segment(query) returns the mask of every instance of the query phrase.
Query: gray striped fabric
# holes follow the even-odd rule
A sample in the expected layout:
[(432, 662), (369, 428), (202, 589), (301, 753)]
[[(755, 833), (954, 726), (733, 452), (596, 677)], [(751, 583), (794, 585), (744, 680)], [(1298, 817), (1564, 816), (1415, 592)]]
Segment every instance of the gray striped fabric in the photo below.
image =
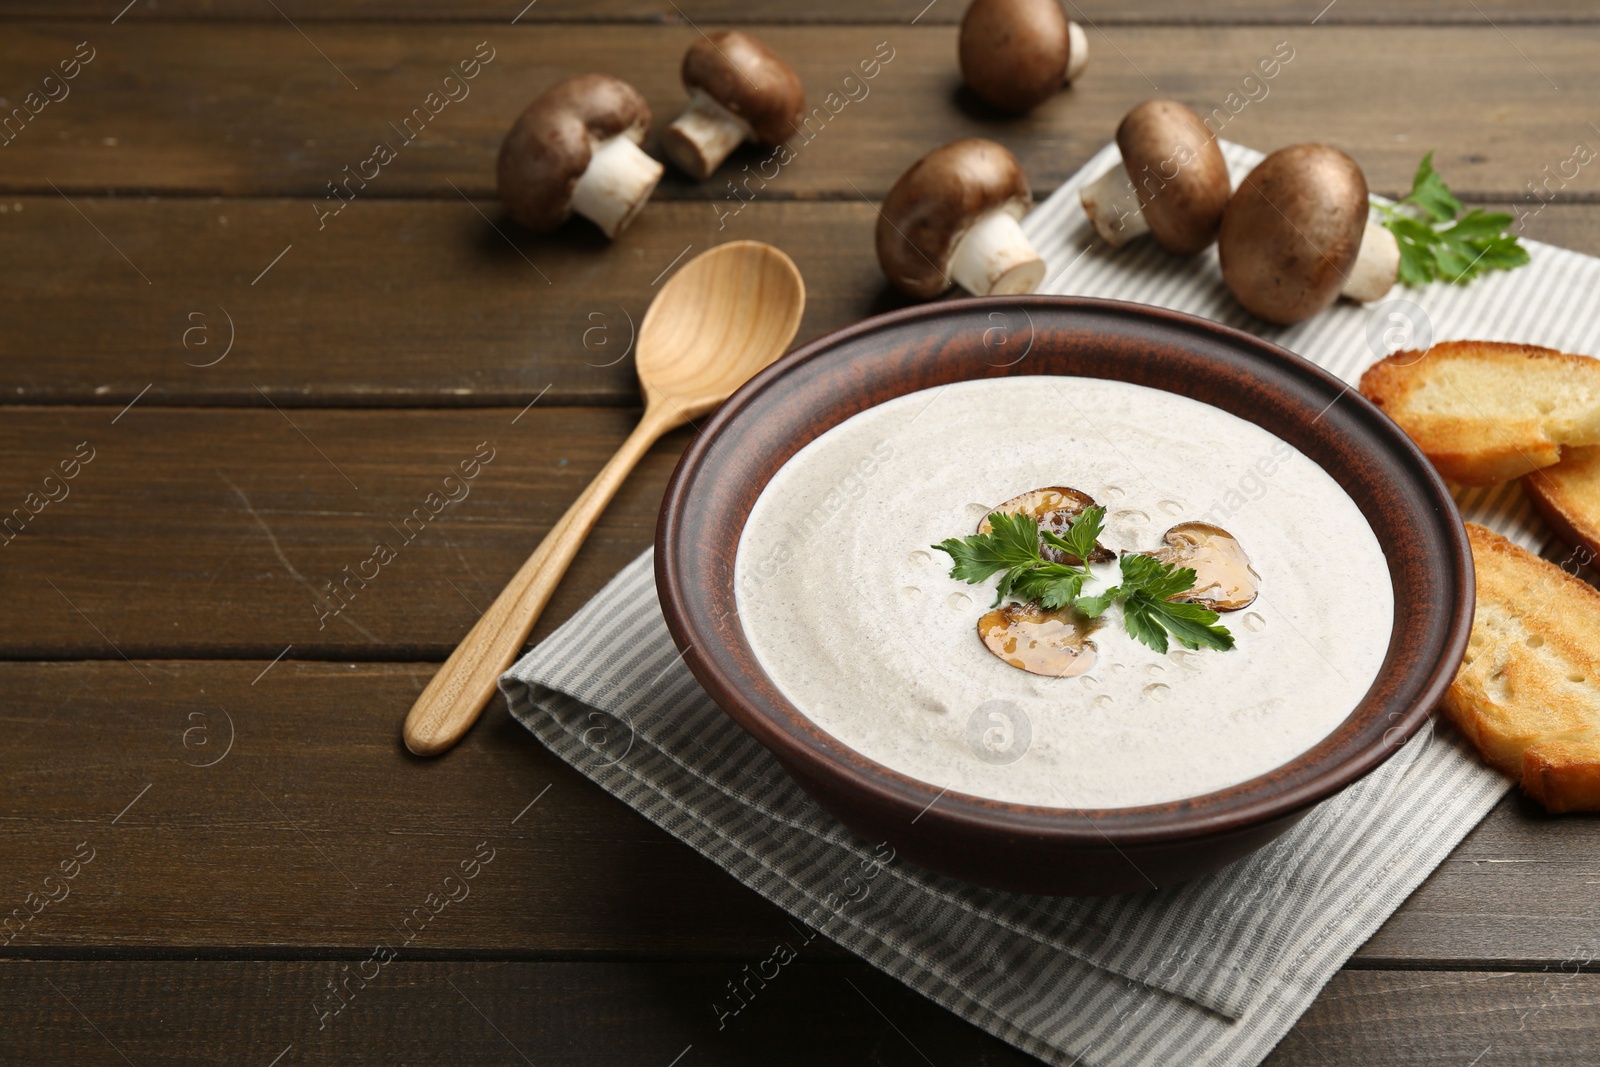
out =
[[(1326, 802), (1271, 846), (1211, 876), (1161, 892), (1092, 899), (1050, 898), (988, 891), (900, 864), (835, 823), (795, 786), (769, 754), (722, 715), (685, 669), (661, 619), (647, 552), (501, 679), (514, 715), (558, 755), (798, 919), (789, 947), (798, 952), (817, 930), (981, 1027), (1051, 1063), (1091, 1065), (1254, 1064), (1266, 1055), (1337, 969), (1504, 794), (1509, 783), (1482, 765), (1447, 726), (1423, 732), (1378, 771)], [(1094, 241), (1077, 205), (1076, 187), (1118, 159), (1111, 145), (1028, 218), (1025, 227), (1053, 270), (1046, 291), (1112, 297), (1176, 308), (1256, 330), (1351, 381), (1385, 350), (1384, 331), (1412, 329), (1417, 342), (1460, 337), (1517, 340), (1580, 351), (1596, 349), (1598, 307), (1581, 297), (1600, 283), (1600, 261), (1535, 244), (1531, 266), (1461, 287), (1392, 293), (1412, 307), (1338, 307), (1301, 326), (1268, 332), (1236, 310), (1221, 285), (1214, 252), (1187, 261), (1168, 257), (1146, 242), (1115, 252)], [(1537, 550), (1548, 537), (1513, 484), (1459, 496), (1464, 513)], [(1231, 144), (1225, 147), (1237, 180), (1260, 155)], [(741, 1005), (731, 996), (706, 1010), (732, 1017)]]

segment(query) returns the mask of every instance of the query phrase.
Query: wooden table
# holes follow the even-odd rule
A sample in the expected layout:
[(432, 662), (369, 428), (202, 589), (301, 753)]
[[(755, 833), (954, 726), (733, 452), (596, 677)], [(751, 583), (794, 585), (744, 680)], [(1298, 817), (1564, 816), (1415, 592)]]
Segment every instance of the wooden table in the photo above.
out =
[[(811, 290), (800, 340), (894, 306), (871, 253), (875, 202), (922, 151), (961, 135), (991, 135), (1016, 150), (1041, 198), (1106, 142), (1129, 105), (1160, 92), (1208, 109), (1245, 99), (1223, 135), (1260, 149), (1319, 139), (1352, 151), (1378, 192), (1401, 193), (1426, 149), (1467, 201), (1518, 209), (1528, 236), (1600, 253), (1600, 169), (1573, 163), (1600, 144), (1600, 12), (1580, 0), (1082, 1), (1094, 57), (1082, 82), (1024, 119), (997, 120), (961, 93), (953, 56), (960, 0), (461, 0), (11, 0), (0, 15), (0, 89), (10, 110), (34, 90), (59, 97), (8, 128), (0, 154), (1, 515), (23, 515), (1, 538), (0, 908), (7, 910), (0, 1063), (564, 1063), (1022, 1063), (1028, 1059), (820, 940), (722, 1030), (711, 1002), (788, 931), (784, 915), (546, 753), (496, 703), (462, 746), (435, 761), (407, 756), (398, 724), (428, 676), (637, 417), (628, 341), (663, 274), (684, 256), (736, 237), (774, 241), (793, 255)], [(1592, 818), (1550, 819), (1509, 797), (1355, 956), (1268, 1061), (1274, 1065), (1600, 1063), (1600, 829)], [(635, 226), (612, 246), (583, 223), (539, 239), (508, 226), (494, 196), (493, 157), (513, 116), (557, 75), (599, 68), (634, 80), (664, 124), (682, 104), (677, 62), (698, 29), (751, 24), (799, 68), (814, 102), (850, 97), (767, 185), (730, 188), (761, 156), (742, 153), (703, 186), (670, 175)], [(608, 512), (537, 630), (547, 634), (650, 541), (662, 486), (687, 437), (657, 447)], [(318, 612), (320, 593), (364, 565), (381, 539), (403, 546), (334, 616)], [(494, 453), (466, 497), (434, 508), (450, 469), (485, 443)], [(360, 170), (381, 141), (397, 152), (338, 212), (328, 186)], [(1295, 52), (1263, 97), (1245, 76), (1282, 41)], [(437, 105), (446, 75), (475, 54), (482, 62), (464, 97)], [(845, 80), (882, 48), (893, 54), (869, 83)]]

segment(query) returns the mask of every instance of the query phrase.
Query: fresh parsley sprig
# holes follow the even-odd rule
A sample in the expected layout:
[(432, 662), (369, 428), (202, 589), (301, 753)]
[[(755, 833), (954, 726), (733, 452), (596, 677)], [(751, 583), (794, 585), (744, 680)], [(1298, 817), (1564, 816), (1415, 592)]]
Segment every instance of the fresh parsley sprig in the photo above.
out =
[(1098, 617), (1116, 600), (1122, 601), (1125, 625), (1129, 633), (1159, 653), (1168, 652), (1168, 633), (1189, 650), (1205, 647), (1224, 651), (1234, 647), (1234, 640), (1228, 629), (1218, 623), (1219, 614), (1199, 604), (1173, 601), (1169, 599), (1193, 588), (1197, 575), (1193, 569), (1174, 567), (1148, 555), (1126, 554), (1120, 557), (1121, 583), (1096, 596), (1080, 597), (1075, 604), (1088, 617)]
[(1399, 281), (1414, 288), (1439, 279), (1462, 285), (1483, 273), (1494, 270), (1508, 270), (1529, 263), (1529, 255), (1516, 236), (1506, 232), (1514, 219), (1508, 214), (1465, 209), (1433, 167), (1431, 151), (1420, 161), (1410, 194), (1394, 205), (1372, 202), (1384, 220), (1382, 224), (1394, 234), (1400, 249)]
[(1104, 527), (1104, 507), (1091, 506), (1078, 515), (1064, 537), (1040, 529), (1031, 515), (990, 514), (991, 532), (949, 539), (933, 547), (952, 556), (951, 577), (974, 585), (1000, 573), (995, 606), (1007, 599), (1036, 600), (1046, 609), (1059, 610), (1074, 606), (1090, 617), (1102, 615), (1113, 603), (1121, 601), (1127, 632), (1159, 653), (1167, 653), (1169, 634), (1187, 648), (1231, 649), (1235, 642), (1215, 612), (1195, 603), (1174, 603), (1169, 599), (1191, 589), (1197, 579), (1194, 569), (1173, 567), (1151, 556), (1131, 554), (1121, 556), (1121, 583), (1096, 596), (1082, 596), (1084, 584), (1092, 576), (1086, 566), (1052, 562), (1042, 557), (1041, 542), (1083, 561), (1089, 559)]
[(1085, 566), (1051, 562), (1042, 557), (1040, 541), (1081, 560), (1088, 559), (1103, 528), (1104, 508), (1095, 506), (1085, 509), (1072, 524), (1064, 538), (1049, 531), (1040, 532), (1037, 521), (1029, 515), (996, 513), (989, 516), (991, 532), (959, 539), (951, 538), (933, 547), (950, 555), (953, 561), (951, 576), (975, 585), (1000, 572), (995, 606), (1008, 597), (1039, 601), (1044, 608), (1055, 610), (1068, 607), (1077, 599), (1090, 574)]

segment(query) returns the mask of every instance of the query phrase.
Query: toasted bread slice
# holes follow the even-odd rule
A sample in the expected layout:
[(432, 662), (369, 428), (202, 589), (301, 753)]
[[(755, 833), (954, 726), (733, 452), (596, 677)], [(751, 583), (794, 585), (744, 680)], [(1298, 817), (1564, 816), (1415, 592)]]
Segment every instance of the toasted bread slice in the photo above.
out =
[(1573, 557), (1577, 563), (1590, 564), (1600, 557), (1600, 446), (1586, 446), (1564, 449), (1561, 462), (1528, 475), (1523, 478), (1523, 488), (1541, 514), (1556, 533), (1580, 551)]
[(1524, 753), (1521, 783), (1524, 790), (1552, 813), (1600, 810), (1600, 734), (1592, 733), (1582, 737), (1553, 739), (1532, 744)]
[(1424, 352), (1400, 351), (1369, 368), (1360, 380), (1360, 392), (1395, 419), (1447, 479), (1466, 485), (1492, 485), (1559, 462), (1563, 446), (1600, 444), (1600, 360), (1540, 347), (1496, 342), (1454, 341), (1437, 344)]
[(1476, 615), (1466, 658), (1443, 703), (1448, 715), (1474, 743), (1486, 761), (1522, 782), (1524, 789), (1552, 811), (1600, 810), (1600, 591), (1483, 527), (1468, 523), (1477, 580)]

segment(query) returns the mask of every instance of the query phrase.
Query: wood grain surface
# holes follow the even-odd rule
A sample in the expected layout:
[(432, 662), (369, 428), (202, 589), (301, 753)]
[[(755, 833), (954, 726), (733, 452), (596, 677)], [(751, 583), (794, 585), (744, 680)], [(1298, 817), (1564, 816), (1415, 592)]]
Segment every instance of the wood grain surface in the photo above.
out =
[[(95, 452), (59, 502), (48, 503), (1, 551), (0, 593), (14, 609), (0, 615), (0, 648), (10, 657), (229, 656), (272, 658), (293, 642), (298, 657), (442, 659), (629, 432), (637, 416), (625, 409), (533, 408), (442, 411), (215, 409), (10, 408), (0, 420), (0, 452), (14, 459), (0, 473), (8, 513), (42, 485), (41, 479), (86, 441)], [(600, 520), (536, 636), (564, 618), (652, 538), (660, 493), (688, 431), (679, 431), (652, 450)], [(483, 453), (489, 458), (470, 482), (459, 477), (457, 466)], [(395, 555), (376, 569), (368, 563), (381, 544)]]
[[(6, 402), (125, 405), (149, 385), (141, 404), (261, 405), (263, 392), (279, 405), (395, 406), (522, 405), (542, 393), (541, 405), (640, 404), (632, 351), (638, 326), (676, 256), (687, 259), (729, 239), (781, 243), (813, 286), (798, 338), (803, 341), (903, 302), (884, 282), (872, 249), (875, 208), (868, 203), (757, 201), (722, 223), (709, 203), (666, 202), (651, 205), (614, 250), (587, 222), (573, 222), (552, 238), (533, 237), (499, 222), (496, 201), (377, 200), (354, 206), (322, 243), (296, 246), (255, 286), (250, 281), (295, 238), (309, 214), (303, 200), (94, 199), (78, 204), (157, 284), (145, 287), (128, 265), (63, 199), (53, 196), (14, 198), (22, 210), (0, 215), (0, 258), (33, 264), (0, 290), (0, 319), (20, 328), (0, 332), (0, 359), (8, 368)], [(72, 313), (86, 303), (99, 309), (94, 317)], [(475, 208), (495, 219), (508, 241)]]
[[(0, 1057), (40, 1065), (131, 1062), (181, 1065), (235, 1062), (245, 1049), (251, 1062), (385, 1063), (382, 1050), (403, 1050), (407, 1063), (668, 1064), (674, 1061), (712, 1065), (866, 1063), (881, 1067), (971, 1064), (999, 1067), (1038, 1063), (863, 965), (797, 958), (736, 1016), (717, 1014), (746, 959), (698, 963), (434, 962), (398, 958), (379, 969), (365, 952), (338, 959), (285, 962), (33, 962), (0, 968), (0, 995), (36, 1024), (0, 1031)], [(1600, 978), (1592, 974), (1346, 971), (1336, 976), (1300, 1023), (1265, 1061), (1266, 1067), (1421, 1067), (1471, 1063), (1592, 1065), (1600, 1030)]]
[[(587, 224), (574, 222), (553, 238), (512, 235), (510, 246), (467, 204), (457, 201), (377, 201), (352, 207), (348, 226), (301, 260), (296, 247), (255, 287), (250, 280), (282, 250), (305, 204), (291, 200), (91, 199), (78, 205), (160, 284), (159, 291), (143, 286), (124, 261), (60, 197), (14, 197), (23, 210), (0, 215), (0, 260), (26, 264), (0, 290), (0, 359), (6, 368), (4, 400), (11, 404), (104, 405), (118, 410), (142, 393), (141, 405), (267, 406), (264, 396), (279, 406), (521, 407), (541, 395), (536, 412), (558, 405), (639, 405), (640, 399), (629, 346), (666, 268), (719, 242), (745, 238), (778, 243), (792, 256), (811, 288), (797, 343), (908, 302), (884, 282), (872, 245), (876, 208), (866, 203), (756, 201), (720, 227), (711, 205), (679, 202), (652, 205), (614, 250)], [(1600, 203), (1505, 201), (1484, 204), (1487, 209), (1522, 212), (1522, 234), (1591, 254), (1600, 254)], [(1600, 174), (1584, 172), (1575, 186), (1600, 192)], [(477, 205), (492, 217), (498, 206), (483, 200)]]
[[(1466, 199), (1522, 212), (1528, 236), (1600, 254), (1600, 169), (1530, 190), (1596, 137), (1600, 8), (1574, 0), (1073, 1), (1093, 50), (1089, 74), (1026, 118), (999, 120), (962, 92), (954, 64), (957, 0), (461, 0), (135, 0), (18, 0), (0, 9), (0, 94), (6, 114), (83, 48), (70, 88), (0, 143), (0, 519), (23, 506), (26, 528), (0, 533), (0, 889), (16, 908), (86, 849), (69, 891), (0, 945), (0, 1063), (119, 1063), (1016, 1063), (1033, 1062), (817, 938), (771, 995), (719, 1028), (712, 1002), (722, 985), (791, 930), (784, 915), (542, 749), (496, 705), (460, 747), (434, 762), (407, 756), (399, 722), (432, 670), (630, 429), (639, 403), (627, 338), (679, 258), (738, 237), (772, 241), (795, 257), (810, 291), (799, 341), (902, 303), (883, 286), (870, 245), (877, 200), (911, 160), (956, 136), (989, 135), (1013, 148), (1043, 197), (1105, 143), (1129, 105), (1156, 94), (1223, 108), (1256, 61), (1286, 41), (1295, 58), (1227, 122), (1222, 135), (1258, 149), (1325, 139), (1355, 154), (1378, 191), (1401, 192), (1425, 150)], [(1334, 979), (1267, 1062), (1282, 1065), (1600, 1063), (1595, 1020), (1600, 821), (1550, 818), (1514, 795), (1498, 806)], [(703, 186), (670, 174), (637, 224), (612, 247), (582, 222), (540, 238), (510, 227), (494, 198), (492, 159), (512, 117), (557, 76), (597, 68), (635, 80), (664, 125), (684, 103), (676, 63), (698, 29), (748, 23), (797, 64), (816, 106), (838, 93), (777, 176), (734, 189), (766, 157), (747, 148)], [(691, 430), (655, 447), (603, 516), (533, 635), (549, 633), (651, 540), (662, 487)], [(452, 869), (492, 848), (470, 898), (450, 907), (346, 1006), (333, 991)], [(411, 139), (396, 130), (483, 41), (494, 58)], [(384, 140), (400, 148), (342, 210), (326, 194)], [(326, 598), (385, 539), (402, 543), (376, 579)], [(46, 476), (88, 446), (65, 495), (31, 513)], [(443, 477), (483, 444), (494, 450), (458, 501)], [(882, 47), (889, 56), (870, 81), (844, 82)]]
[[(880, 23), (958, 24), (966, 6), (958, 0), (820, 0), (799, 5), (781, 0), (521, 0), (346, 0), (333, 4), (304, 0), (280, 0), (269, 7), (249, 0), (49, 0), (13, 0), (0, 16), (14, 18), (75, 18), (86, 22), (175, 20), (235, 20), (261, 22), (336, 20), (515, 23), (558, 22), (630, 22), (655, 23), (737, 21), (745, 24)], [(1075, 0), (1068, 9), (1071, 17), (1093, 28), (1143, 23), (1166, 24), (1266, 23), (1290, 25), (1321, 24), (1460, 24), (1474, 26), (1600, 21), (1593, 6), (1579, 0), (1361, 0), (1272, 3), (1268, 0), (1212, 0), (1204, 5), (1179, 0)]]
[[(792, 142), (793, 158), (761, 186), (762, 151), (744, 148), (703, 185), (669, 173), (654, 195), (738, 203), (747, 173), (760, 198), (878, 199), (915, 159), (940, 144), (966, 135), (994, 138), (1014, 149), (1037, 191), (1050, 191), (1110, 139), (1121, 116), (1137, 101), (1159, 94), (1183, 99), (1204, 113), (1226, 107), (1216, 126), (1225, 138), (1264, 148), (1310, 140), (1328, 141), (1354, 154), (1376, 191), (1407, 190), (1420, 155), (1431, 149), (1456, 190), (1476, 195), (1520, 195), (1545, 167), (1570, 158), (1575, 141), (1596, 137), (1590, 103), (1600, 91), (1600, 24), (1539, 25), (1502, 30), (1486, 24), (1368, 28), (1341, 26), (1130, 26), (1111, 30), (1095, 72), (1023, 118), (1002, 120), (961, 91), (954, 26), (777, 26), (762, 36), (791, 58), (808, 88), (813, 117)], [(493, 196), (495, 155), (508, 126), (533, 97), (559, 77), (592, 69), (615, 73), (636, 83), (663, 126), (686, 104), (677, 65), (696, 32), (691, 26), (586, 25), (506, 26), (329, 23), (317, 26), (313, 43), (293, 26), (125, 22), (88, 35), (95, 57), (67, 86), (73, 95), (43, 108), (0, 153), (0, 193), (290, 195), (302, 198), (301, 223), (282, 238), (309, 252), (369, 200), (400, 196)], [(19, 95), (74, 53), (89, 31), (70, 23), (12, 24), (0, 39), (0, 69), (13, 70)], [(421, 117), (407, 121), (481, 45), (493, 59)], [(1282, 45), (1292, 57), (1269, 82), (1243, 81)], [(381, 142), (396, 153), (364, 187), (353, 179)], [(618, 247), (639, 247), (628, 233)]]

